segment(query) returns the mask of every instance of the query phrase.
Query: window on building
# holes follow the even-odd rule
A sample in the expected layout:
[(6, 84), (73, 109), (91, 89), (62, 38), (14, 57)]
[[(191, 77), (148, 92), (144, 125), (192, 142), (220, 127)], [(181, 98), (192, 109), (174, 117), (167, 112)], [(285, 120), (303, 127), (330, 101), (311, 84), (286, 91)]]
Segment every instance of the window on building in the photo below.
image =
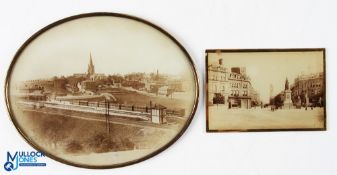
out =
[(239, 96), (239, 91), (237, 89), (235, 92), (235, 96)]

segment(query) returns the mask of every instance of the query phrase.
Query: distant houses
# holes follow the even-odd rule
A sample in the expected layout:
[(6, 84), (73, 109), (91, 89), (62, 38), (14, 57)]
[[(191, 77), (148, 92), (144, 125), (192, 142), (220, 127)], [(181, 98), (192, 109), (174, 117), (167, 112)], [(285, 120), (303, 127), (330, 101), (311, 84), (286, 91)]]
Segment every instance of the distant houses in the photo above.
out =
[(182, 79), (164, 74), (160, 74), (158, 70), (154, 73), (131, 73), (124, 75), (115, 74), (113, 75), (108, 75), (96, 73), (92, 55), (90, 54), (88, 67), (86, 73), (75, 73), (69, 76), (55, 77), (57, 76), (48, 79), (30, 80), (22, 82), (19, 89), (26, 88), (43, 88), (45, 92), (54, 93), (58, 93), (58, 95), (76, 94), (80, 94), (86, 92), (97, 93), (102, 90), (117, 88), (130, 88), (148, 93), (159, 95), (165, 95), (167, 96), (175, 92), (183, 92), (186, 85)]

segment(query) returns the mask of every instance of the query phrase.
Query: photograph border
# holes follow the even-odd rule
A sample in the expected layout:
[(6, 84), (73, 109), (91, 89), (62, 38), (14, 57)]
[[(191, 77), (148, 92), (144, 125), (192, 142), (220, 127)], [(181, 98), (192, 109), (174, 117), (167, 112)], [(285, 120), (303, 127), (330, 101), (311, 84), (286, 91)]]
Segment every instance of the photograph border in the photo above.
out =
[[(82, 168), (95, 169), (100, 169), (117, 168), (132, 165), (141, 162), (150, 158), (164, 151), (179, 139), (187, 129), (195, 115), (198, 106), (199, 100), (199, 93), (200, 85), (198, 76), (195, 65), (192, 58), (185, 48), (170, 34), (162, 28), (144, 19), (126, 14), (109, 12), (93, 12), (89, 13), (84, 13), (72, 16), (66, 17), (50, 24), (49, 24), (38, 31), (25, 41), (17, 51), (8, 68), (6, 77), (5, 82), (5, 101), (9, 116), (12, 122), (17, 130), (27, 143), (32, 146), (35, 150), (42, 151), (48, 157), (64, 164)], [(52, 28), (67, 22), (78, 19), (82, 18), (91, 17), (100, 17), (98, 16), (114, 17), (118, 17), (122, 18), (136, 21), (152, 27), (157, 30), (161, 33), (169, 38), (172, 42), (176, 44), (186, 57), (192, 69), (195, 88), (194, 94), (195, 98), (191, 112), (187, 119), (185, 124), (172, 140), (171, 140), (163, 146), (151, 153), (140, 158), (126, 162), (122, 163), (118, 163), (110, 165), (88, 165), (79, 163), (75, 163), (55, 156), (41, 147), (36, 144), (20, 127), (13, 112), (9, 96), (9, 85), (12, 74), (12, 71), (17, 61), (21, 54), (26, 48), (28, 45), (42, 34)]]
[[(205, 100), (206, 114), (206, 132), (210, 133), (223, 132), (269, 132), (290, 131), (326, 131), (327, 129), (327, 124), (326, 105), (327, 101), (326, 96), (326, 88), (327, 90), (326, 83), (326, 49), (324, 48), (265, 48), (263, 49), (206, 49), (205, 52), (205, 61), (206, 81), (205, 88), (206, 96)], [(324, 87), (324, 91), (323, 96), (325, 100), (324, 107), (324, 124), (323, 128), (302, 128), (280, 129), (241, 129), (243, 130), (237, 129), (210, 129), (209, 126), (209, 106), (208, 102), (209, 98), (208, 89), (208, 53), (214, 53), (218, 52), (227, 53), (234, 53), (265, 52), (311, 52), (314, 51), (322, 51), (323, 53), (323, 71), (324, 77), (323, 81)]]

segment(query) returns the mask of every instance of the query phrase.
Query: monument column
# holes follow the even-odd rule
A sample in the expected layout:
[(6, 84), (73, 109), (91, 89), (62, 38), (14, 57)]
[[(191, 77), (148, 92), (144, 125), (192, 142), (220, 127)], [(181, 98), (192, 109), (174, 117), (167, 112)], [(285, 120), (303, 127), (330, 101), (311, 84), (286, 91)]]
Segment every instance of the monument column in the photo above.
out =
[(284, 99), (283, 106), (285, 109), (289, 109), (293, 107), (293, 104), (291, 98), (291, 90), (289, 90), (289, 84), (288, 79), (286, 79), (285, 86), (284, 95)]

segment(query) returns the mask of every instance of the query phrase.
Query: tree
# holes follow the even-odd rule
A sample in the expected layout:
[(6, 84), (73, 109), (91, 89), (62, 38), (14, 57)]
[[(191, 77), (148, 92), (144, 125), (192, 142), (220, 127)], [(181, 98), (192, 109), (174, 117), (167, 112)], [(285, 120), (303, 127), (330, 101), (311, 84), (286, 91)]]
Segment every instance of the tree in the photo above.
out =
[(224, 104), (225, 103), (224, 96), (220, 93), (216, 93), (214, 94), (215, 96), (213, 98), (213, 104)]

